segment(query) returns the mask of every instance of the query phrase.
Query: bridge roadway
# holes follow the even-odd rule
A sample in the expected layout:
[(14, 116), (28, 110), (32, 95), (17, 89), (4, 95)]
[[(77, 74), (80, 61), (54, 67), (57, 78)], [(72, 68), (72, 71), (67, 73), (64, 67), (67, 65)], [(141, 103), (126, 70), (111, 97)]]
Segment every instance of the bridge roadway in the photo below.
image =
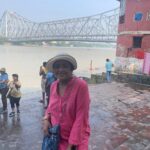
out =
[(38, 41), (76, 41), (97, 42), (116, 42), (118, 31), (118, 27), (119, 9), (118, 8), (112, 10), (95, 15), (86, 17), (76, 18), (61, 20), (46, 22), (39, 23), (31, 21), (21, 16), (14, 12), (5, 12), (0, 20), (0, 38), (12, 42), (17, 42)]

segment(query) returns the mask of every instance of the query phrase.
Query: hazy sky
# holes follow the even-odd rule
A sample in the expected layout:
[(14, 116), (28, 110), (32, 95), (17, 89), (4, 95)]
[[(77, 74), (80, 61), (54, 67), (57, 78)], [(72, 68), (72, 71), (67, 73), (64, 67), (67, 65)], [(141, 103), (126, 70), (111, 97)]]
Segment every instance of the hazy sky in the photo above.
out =
[(72, 18), (76, 17), (87, 16), (96, 14), (119, 7), (119, 2), (116, 0), (0, 0), (0, 18), (5, 10), (12, 11), (14, 11), (21, 15), (30, 20), (39, 22), (44, 21), (56, 20), (61, 19)]

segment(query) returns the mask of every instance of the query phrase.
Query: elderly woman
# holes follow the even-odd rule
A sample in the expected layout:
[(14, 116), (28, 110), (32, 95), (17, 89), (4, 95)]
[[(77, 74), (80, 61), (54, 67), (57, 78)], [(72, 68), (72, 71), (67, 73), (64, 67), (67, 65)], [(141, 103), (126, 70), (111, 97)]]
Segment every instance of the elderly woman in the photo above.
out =
[(85, 81), (73, 76), (73, 70), (77, 69), (77, 63), (75, 59), (71, 56), (67, 54), (62, 54), (56, 56), (49, 60), (47, 65), (48, 69), (48, 70), (52, 70), (55, 74), (58, 80), (53, 83), (51, 87), (50, 100), (50, 102), (45, 115), (44, 120), (44, 127), (43, 129), (45, 134), (48, 134), (48, 128), (51, 124), (53, 126), (59, 124), (61, 129), (60, 132), (61, 138), (59, 146), (59, 150), (71, 150), (73, 146), (74, 148), (75, 146), (77, 150), (88, 150), (88, 145), (90, 133), (89, 118), (89, 106), (90, 102), (89, 97), (88, 87)]

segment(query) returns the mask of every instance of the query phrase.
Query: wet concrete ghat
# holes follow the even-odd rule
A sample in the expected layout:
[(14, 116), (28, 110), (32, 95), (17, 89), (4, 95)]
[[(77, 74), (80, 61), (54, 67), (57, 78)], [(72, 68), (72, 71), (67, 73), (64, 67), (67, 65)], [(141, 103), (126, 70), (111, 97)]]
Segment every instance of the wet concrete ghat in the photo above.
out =
[[(91, 137), (89, 146), (89, 150), (149, 150), (150, 146), (150, 108), (150, 93), (149, 88), (134, 88), (129, 85), (113, 82), (115, 83), (107, 83), (96, 85), (91, 85), (89, 86), (91, 98), (90, 118), (91, 130)], [(42, 104), (38, 103), (40, 93), (34, 94), (31, 93), (31, 97), (26, 96), (22, 98), (21, 105), (21, 112), (19, 116), (16, 115), (14, 118), (9, 118), (7, 114), (3, 115), (0, 115), (0, 150), (40, 150), (43, 136), (42, 129), (42, 123), (41, 119), (43, 115), (44, 111)]]
[(27, 149), (33, 150), (40, 149), (42, 137), (41, 124), (41, 118), (43, 111), (42, 105), (38, 103), (38, 98), (34, 98), (36, 99), (24, 100), (22, 100), (21, 105), (21, 111), (20, 115), (16, 115), (15, 117), (11, 118), (6, 114), (0, 116), (0, 150), (29, 150)]

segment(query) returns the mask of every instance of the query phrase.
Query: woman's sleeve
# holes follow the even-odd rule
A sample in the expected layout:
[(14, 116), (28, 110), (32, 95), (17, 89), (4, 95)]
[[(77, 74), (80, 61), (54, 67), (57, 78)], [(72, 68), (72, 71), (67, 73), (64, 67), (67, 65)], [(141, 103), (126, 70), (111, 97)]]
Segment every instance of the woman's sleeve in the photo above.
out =
[(88, 124), (89, 108), (90, 101), (89, 98), (89, 93), (87, 84), (84, 81), (83, 83), (79, 89), (77, 94), (76, 109), (76, 118), (72, 128), (71, 131), (69, 139), (69, 144), (75, 145), (79, 145), (82, 139), (82, 134), (83, 136), (82, 132), (86, 129), (87, 126), (84, 126)]

